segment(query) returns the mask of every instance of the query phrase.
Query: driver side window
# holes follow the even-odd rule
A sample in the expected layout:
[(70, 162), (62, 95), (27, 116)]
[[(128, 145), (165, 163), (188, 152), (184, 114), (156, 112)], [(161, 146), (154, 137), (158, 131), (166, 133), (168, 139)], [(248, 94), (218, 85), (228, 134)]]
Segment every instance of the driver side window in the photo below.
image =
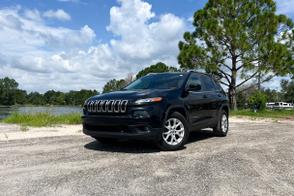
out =
[[(187, 88), (192, 85), (194, 86), (198, 86), (198, 85), (202, 86), (201, 81), (199, 76), (195, 74), (192, 74), (189, 78), (186, 84), (186, 88)], [(201, 91), (200, 89), (199, 91)]]

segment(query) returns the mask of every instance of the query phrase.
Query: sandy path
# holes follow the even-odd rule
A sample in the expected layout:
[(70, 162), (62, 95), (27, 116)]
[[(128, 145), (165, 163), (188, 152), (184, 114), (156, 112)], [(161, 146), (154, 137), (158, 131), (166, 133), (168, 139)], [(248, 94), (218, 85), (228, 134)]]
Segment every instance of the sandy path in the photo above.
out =
[(75, 135), (82, 135), (82, 126), (80, 125), (62, 125), (51, 127), (30, 127), (22, 128), (21, 126), (12, 124), (8, 124), (0, 123), (0, 141), (16, 140), (23, 139), (37, 138), (46, 137), (62, 136)]
[[(82, 135), (82, 126), (80, 125), (60, 125), (52, 127), (26, 127), (24, 128), (18, 125), (10, 124), (0, 123), (0, 141), (16, 140), (23, 139), (35, 138), (48, 137), (63, 136), (78, 135)], [(250, 122), (257, 123), (265, 123), (270, 122), (283, 123), (292, 124), (294, 127), (294, 121), (286, 120), (264, 119), (250, 119), (246, 117), (231, 117), (229, 122), (236, 123), (246, 123), (250, 124)]]

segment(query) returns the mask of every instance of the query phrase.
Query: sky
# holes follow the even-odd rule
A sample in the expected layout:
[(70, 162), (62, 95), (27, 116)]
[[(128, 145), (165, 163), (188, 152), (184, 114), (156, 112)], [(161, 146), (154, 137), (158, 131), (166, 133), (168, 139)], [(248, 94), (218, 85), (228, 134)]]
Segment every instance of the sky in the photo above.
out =
[[(19, 83), (19, 87), (30, 92), (34, 91), (43, 92), (51, 89), (63, 91), (86, 89), (95, 89), (100, 91), (106, 82), (113, 78), (124, 78), (130, 73), (135, 74), (143, 68), (160, 61), (170, 65), (178, 67), (177, 58), (178, 52), (178, 43), (182, 38), (184, 32), (193, 30), (191, 18), (196, 10), (203, 8), (207, 0), (71, 0), (0, 0), (0, 78), (7, 76), (14, 79)], [(278, 0), (277, 5), (277, 13), (285, 14), (294, 20), (294, 0)], [(277, 88), (280, 80), (273, 80), (268, 87)]]

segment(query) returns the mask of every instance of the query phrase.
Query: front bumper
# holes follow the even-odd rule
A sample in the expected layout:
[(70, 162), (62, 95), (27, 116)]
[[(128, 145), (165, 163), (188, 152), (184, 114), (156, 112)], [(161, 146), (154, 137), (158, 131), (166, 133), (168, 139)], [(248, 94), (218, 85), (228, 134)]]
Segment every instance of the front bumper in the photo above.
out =
[(127, 139), (150, 140), (158, 140), (162, 133), (162, 127), (154, 124), (151, 118), (145, 119), (135, 119), (128, 116), (112, 116), (90, 115), (86, 115), (82, 117), (83, 125), (83, 130), (84, 134), (94, 137), (105, 137), (110, 138)]

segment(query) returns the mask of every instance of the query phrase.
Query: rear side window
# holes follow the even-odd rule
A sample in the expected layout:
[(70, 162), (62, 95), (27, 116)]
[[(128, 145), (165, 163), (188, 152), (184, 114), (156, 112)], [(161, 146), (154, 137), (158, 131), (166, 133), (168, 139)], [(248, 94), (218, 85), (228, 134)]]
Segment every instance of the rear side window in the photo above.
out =
[(201, 79), (206, 91), (215, 91), (216, 89), (216, 87), (214, 81), (212, 80), (213, 79), (205, 75), (203, 75), (202, 74)]
[(195, 85), (194, 86), (198, 85), (202, 86), (202, 84), (199, 76), (195, 74), (192, 74), (188, 80), (186, 84), (186, 88), (187, 87), (191, 84)]

